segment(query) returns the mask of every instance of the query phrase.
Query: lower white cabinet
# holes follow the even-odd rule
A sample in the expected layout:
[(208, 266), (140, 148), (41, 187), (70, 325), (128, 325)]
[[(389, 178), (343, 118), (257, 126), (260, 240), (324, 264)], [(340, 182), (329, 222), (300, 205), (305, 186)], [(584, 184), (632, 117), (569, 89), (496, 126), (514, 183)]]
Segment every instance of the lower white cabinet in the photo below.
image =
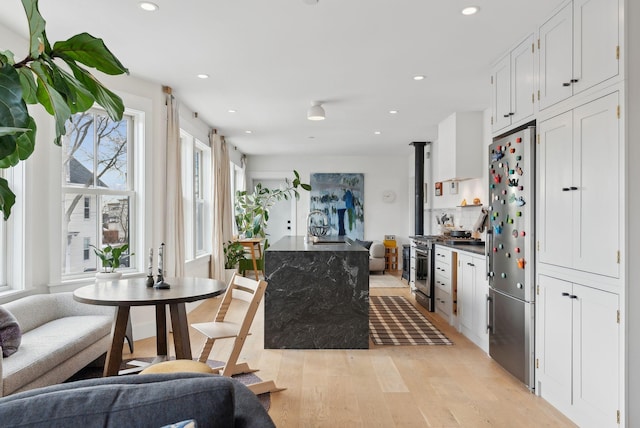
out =
[(485, 258), (471, 253), (458, 252), (457, 261), (457, 290), (458, 330), (484, 351), (488, 353), (489, 347), (489, 335), (487, 329), (487, 306), (488, 284), (485, 271)]
[(536, 373), (538, 394), (557, 408), (580, 426), (589, 427), (618, 427), (620, 403), (620, 350), (619, 295), (543, 275), (539, 275), (536, 302)]
[(434, 271), (435, 312), (445, 319), (449, 324), (454, 325), (457, 313), (457, 292), (456, 285), (457, 281), (456, 277), (457, 271), (455, 268), (456, 264), (456, 252), (444, 246), (436, 245), (434, 252)]

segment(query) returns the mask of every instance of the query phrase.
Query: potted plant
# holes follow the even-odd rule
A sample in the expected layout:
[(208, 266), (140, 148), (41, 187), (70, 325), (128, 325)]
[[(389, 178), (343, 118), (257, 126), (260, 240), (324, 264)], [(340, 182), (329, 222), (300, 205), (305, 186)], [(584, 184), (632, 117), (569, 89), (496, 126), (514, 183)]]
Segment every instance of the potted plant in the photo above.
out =
[[(101, 279), (116, 279), (121, 277), (122, 273), (115, 270), (120, 267), (121, 261), (129, 247), (127, 243), (118, 247), (113, 247), (107, 244), (104, 248), (100, 249), (92, 245), (95, 255), (101, 260), (102, 270), (96, 273), (96, 278)], [(135, 255), (134, 253), (126, 255), (129, 256)]]
[(236, 241), (229, 241), (223, 245), (223, 249), (225, 258), (225, 278), (227, 283), (229, 282), (233, 274), (233, 273), (237, 272), (238, 267), (241, 260), (245, 259), (245, 250), (242, 244)]
[[(65, 133), (65, 123), (73, 114), (86, 111), (96, 103), (102, 106), (113, 121), (122, 120), (124, 105), (120, 97), (105, 87), (85, 66), (110, 75), (128, 74), (127, 68), (111, 53), (102, 40), (87, 33), (78, 34), (64, 41), (49, 42), (45, 30), (46, 22), (39, 12), (38, 0), (21, 0), (28, 21), (30, 41), (27, 56), (22, 59), (15, 58), (11, 51), (0, 48), (0, 120), (0, 168), (10, 168), (27, 159), (35, 149), (36, 124), (28, 109), (27, 104), (40, 104), (55, 118), (55, 145), (61, 145), (61, 138)], [(0, 177), (0, 208), (6, 221), (9, 217), (16, 198), (5, 179)]]
[(310, 192), (311, 186), (300, 181), (300, 177), (298, 172), (294, 170), (294, 180), (286, 179), (282, 186), (276, 189), (271, 189), (264, 187), (259, 182), (254, 188), (253, 192), (241, 191), (236, 192), (235, 209), (235, 219), (239, 234), (244, 238), (265, 238), (266, 234), (265, 230), (269, 217), (269, 209), (277, 202), (281, 200), (287, 200), (294, 197), (298, 200), (299, 196), (298, 187)]

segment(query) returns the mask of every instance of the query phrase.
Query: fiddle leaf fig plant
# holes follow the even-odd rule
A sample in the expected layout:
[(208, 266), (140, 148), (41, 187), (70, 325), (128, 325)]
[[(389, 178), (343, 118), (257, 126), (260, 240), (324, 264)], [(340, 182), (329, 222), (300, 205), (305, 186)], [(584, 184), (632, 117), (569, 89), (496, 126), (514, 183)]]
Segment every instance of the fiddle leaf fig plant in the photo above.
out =
[(269, 219), (269, 209), (277, 202), (281, 200), (288, 200), (293, 197), (298, 201), (299, 195), (298, 187), (309, 192), (311, 189), (311, 185), (302, 183), (298, 172), (294, 170), (294, 176), (293, 180), (286, 179), (282, 186), (276, 189), (271, 189), (264, 187), (259, 182), (255, 187), (252, 193), (245, 191), (236, 191), (235, 216), (236, 225), (240, 234), (247, 238), (265, 238), (266, 234), (265, 229)]
[[(85, 66), (110, 75), (128, 74), (128, 71), (106, 46), (102, 40), (87, 33), (78, 34), (64, 41), (59, 41), (51, 45), (45, 33), (46, 22), (39, 12), (37, 0), (22, 0), (29, 27), (29, 52), (24, 59), (17, 62), (12, 51), (0, 51), (0, 168), (10, 168), (25, 160), (33, 153), (35, 146), (36, 124), (27, 109), (27, 104), (40, 104), (55, 120), (55, 144), (60, 145), (67, 121), (73, 114), (86, 111), (96, 103), (102, 106), (113, 121), (122, 120), (124, 105), (121, 99), (97, 80)], [(15, 195), (4, 178), (0, 178), (0, 208), (6, 221), (15, 202)]]

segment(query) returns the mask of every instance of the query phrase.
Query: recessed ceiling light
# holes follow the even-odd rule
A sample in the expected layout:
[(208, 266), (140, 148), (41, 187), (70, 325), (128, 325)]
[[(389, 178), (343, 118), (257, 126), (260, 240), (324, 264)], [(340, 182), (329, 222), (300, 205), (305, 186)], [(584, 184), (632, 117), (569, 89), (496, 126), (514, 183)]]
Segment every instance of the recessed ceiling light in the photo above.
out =
[(139, 6), (142, 10), (152, 12), (152, 11), (156, 11), (160, 8), (159, 7), (157, 4), (150, 2), (142, 1), (144, 2), (139, 2)]
[(209, 75), (207, 74), (198, 74), (197, 77), (201, 79), (205, 79), (209, 78)]
[(392, 114), (396, 114), (399, 112), (396, 110), (390, 110), (389, 113)]
[(413, 78), (414, 80), (419, 81), (426, 79), (424, 75), (415, 75)]
[(252, 131), (250, 130), (246, 130), (245, 133), (248, 134), (252, 134)]
[(475, 6), (468, 6), (470, 7), (466, 7), (460, 12), (464, 15), (472, 15), (478, 12), (479, 11), (479, 7)]
[(228, 113), (235, 113), (238, 111), (234, 109), (230, 109), (229, 108)]
[(308, 136), (308, 139), (315, 139), (315, 137), (313, 136)]
[(376, 135), (380, 135), (381, 133), (381, 131), (374, 131), (375, 136)]

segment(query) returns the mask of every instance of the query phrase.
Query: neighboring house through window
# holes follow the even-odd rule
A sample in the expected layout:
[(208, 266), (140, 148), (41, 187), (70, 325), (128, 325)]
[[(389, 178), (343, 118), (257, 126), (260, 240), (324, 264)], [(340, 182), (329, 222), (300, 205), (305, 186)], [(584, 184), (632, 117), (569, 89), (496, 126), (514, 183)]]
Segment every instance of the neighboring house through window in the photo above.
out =
[[(134, 157), (136, 116), (125, 113), (122, 120), (114, 122), (101, 110), (94, 109), (83, 113), (74, 114), (66, 124), (67, 132), (63, 140), (62, 168), (63, 172), (62, 195), (62, 279), (84, 275), (99, 268), (97, 256), (90, 249), (91, 245), (101, 248), (108, 244), (112, 246), (132, 245), (133, 230), (135, 226), (135, 213), (136, 190), (133, 178)], [(121, 268), (133, 267), (131, 260), (125, 256), (122, 261)]]

